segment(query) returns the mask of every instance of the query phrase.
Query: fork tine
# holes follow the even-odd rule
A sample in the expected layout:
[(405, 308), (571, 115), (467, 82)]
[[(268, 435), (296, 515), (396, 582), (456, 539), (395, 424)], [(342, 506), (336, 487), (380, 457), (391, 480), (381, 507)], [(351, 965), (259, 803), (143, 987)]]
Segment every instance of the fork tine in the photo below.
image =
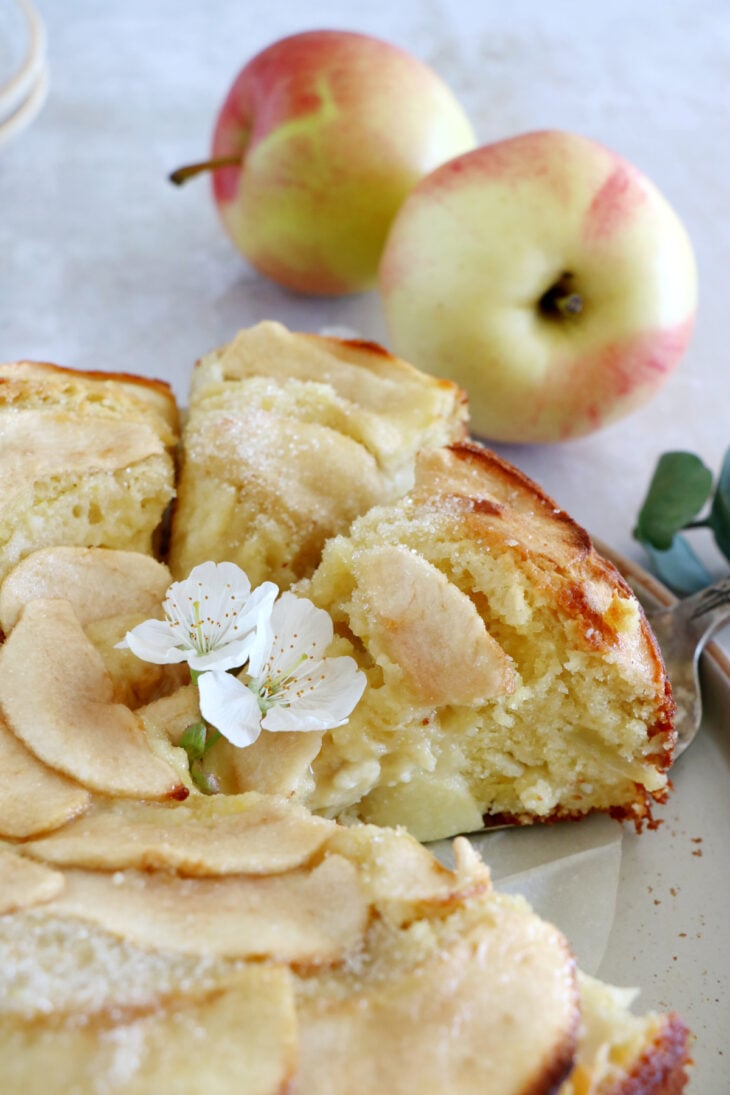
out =
[(673, 606), (646, 613), (662, 652), (677, 708), (675, 722), (677, 733), (675, 759), (683, 753), (695, 737), (701, 724), (702, 708), (698, 666), (700, 653), (711, 636), (725, 623), (730, 621), (730, 576), (691, 596), (677, 602)]

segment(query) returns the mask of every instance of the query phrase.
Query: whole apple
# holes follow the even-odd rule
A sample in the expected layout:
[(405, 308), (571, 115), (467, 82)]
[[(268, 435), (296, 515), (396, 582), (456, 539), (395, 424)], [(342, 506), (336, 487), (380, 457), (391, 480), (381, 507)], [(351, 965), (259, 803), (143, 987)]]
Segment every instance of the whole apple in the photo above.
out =
[(374, 286), (381, 252), (392, 218), (416, 182), (438, 165), (476, 145), (471, 125), (455, 97), (436, 73), (414, 57), (384, 41), (358, 33), (327, 30), (297, 34), (278, 41), (253, 58), (238, 75), (220, 111), (213, 139), (211, 161), (173, 174), (176, 182), (203, 168), (212, 168), (214, 194), (223, 223), (236, 246), (261, 273), (291, 289), (310, 294), (346, 294)]
[(623, 416), (649, 399), (677, 365), (690, 339), (696, 305), (696, 271), (692, 246), (678, 217), (654, 185), (634, 167), (593, 140), (564, 132), (543, 130), (504, 140), (455, 158), (421, 181), (400, 209), (389, 234), (380, 269), (380, 284), (387, 326), (394, 351), (425, 370), (456, 380), (469, 395), (473, 433), (502, 442), (550, 442), (585, 435)]

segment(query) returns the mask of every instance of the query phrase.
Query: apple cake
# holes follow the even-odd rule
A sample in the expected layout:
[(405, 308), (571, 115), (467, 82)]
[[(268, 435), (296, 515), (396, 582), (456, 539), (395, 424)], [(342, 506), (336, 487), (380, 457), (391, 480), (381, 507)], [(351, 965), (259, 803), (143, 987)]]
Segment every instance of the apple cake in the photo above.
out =
[[(332, 614), (336, 631), (331, 653), (352, 655), (367, 675), (366, 693), (347, 724), (332, 731), (265, 734), (247, 750), (220, 741), (209, 753), (224, 794), (206, 797), (194, 785), (180, 737), (200, 711), (187, 666), (143, 662), (118, 643), (139, 621), (161, 617), (172, 570), (155, 556), (154, 532), (175, 486), (171, 458), (178, 420), (169, 393), (153, 384), (22, 363), (0, 369), (6, 462), (19, 452), (21, 414), (39, 442), (23, 449), (19, 487), (6, 503), (7, 544), (0, 590), (0, 881), (0, 1054), (5, 1095), (216, 1093), (220, 1095), (371, 1095), (375, 1092), (516, 1095), (679, 1095), (687, 1080), (690, 1035), (676, 1014), (632, 1015), (624, 993), (578, 974), (567, 940), (519, 899), (494, 892), (487, 869), (463, 836), (454, 841), (454, 869), (446, 869), (403, 826), (423, 837), (451, 834), (507, 818), (522, 822), (608, 810), (640, 821), (664, 791), (672, 744), (671, 703), (658, 651), (635, 598), (581, 530), (530, 482), (484, 449), (462, 442), (462, 396), (370, 348), (263, 328), (229, 352), (204, 360), (196, 375), (171, 556), (183, 570), (199, 550), (223, 559), (250, 539), (253, 582), (275, 577)], [(228, 400), (243, 415), (250, 403), (272, 430), (260, 494), (250, 486), (251, 463), (236, 469), (237, 446), (204, 447), (205, 426), (225, 418)], [(355, 489), (364, 455), (338, 465), (339, 485), (327, 480), (328, 459), (350, 448), (351, 430), (375, 467), (371, 495)], [(337, 439), (310, 445), (308, 473), (294, 441), (321, 417)], [(311, 474), (309, 495), (295, 476), (276, 480), (275, 442), (287, 440), (287, 467)], [(325, 497), (308, 540), (305, 512), (291, 498)], [(59, 439), (61, 459), (51, 467), (48, 437)], [(256, 506), (274, 519), (255, 528)], [(223, 462), (207, 476), (215, 451)]]
[(375, 507), (354, 522), (348, 533), (329, 539), (314, 576), (294, 587), (334, 618), (337, 653), (352, 655), (367, 675), (368, 688), (346, 725), (325, 733), (264, 735), (247, 750), (222, 749), (235, 772), (234, 787), (289, 794), (325, 816), (407, 826), (420, 840), (433, 840), (491, 825), (576, 818), (598, 809), (640, 824), (651, 815), (651, 802), (665, 799), (674, 742), (673, 703), (661, 655), (638, 602), (615, 568), (596, 553), (586, 533), (531, 481), (481, 446), (462, 443), (418, 455), (415, 487), (398, 501)]
[(326, 539), (347, 529), (354, 518), (374, 505), (400, 496), (412, 486), (415, 452), (463, 438), (466, 430), (465, 396), (456, 385), (427, 376), (372, 343), (293, 333), (276, 323), (266, 322), (240, 333), (229, 345), (204, 357), (195, 367), (183, 440), (177, 504), (172, 529), (170, 564), (174, 577), (184, 578), (194, 566), (208, 560), (237, 562), (255, 585), (269, 578), (283, 588), (314, 571)]
[[(105, 549), (44, 549), (22, 562), (3, 584), (0, 611), (8, 635), (0, 651), (0, 761), (13, 778), (0, 781), (0, 1043), (4, 1095), (66, 1095), (71, 1091), (137, 1095), (204, 1090), (222, 1095), (368, 1095), (373, 1091), (505, 1095), (581, 1095), (594, 1089), (604, 1095), (671, 1095), (682, 1090), (687, 1074), (689, 1034), (676, 1014), (633, 1016), (622, 993), (578, 976), (567, 941), (519, 899), (494, 892), (487, 869), (465, 837), (454, 841), (454, 869), (448, 869), (404, 830), (327, 820), (285, 797), (256, 793), (203, 796), (190, 783), (184, 754), (156, 732), (160, 709), (186, 717), (180, 681), (140, 680), (128, 650), (99, 670), (113, 639), (147, 608), (167, 576), (155, 561)], [(47, 596), (63, 576), (65, 598)]]
[(676, 1014), (633, 1016), (620, 992), (578, 975), (568, 945), (557, 929), (536, 917), (522, 899), (496, 893), (485, 868), (465, 837), (454, 841), (454, 870), (446, 869), (406, 832), (369, 826), (342, 827), (284, 799), (252, 793), (162, 804), (97, 797), (83, 816), (22, 845), (0, 847), (0, 1041), (4, 1095), (67, 1095), (69, 1091), (148, 1095), (156, 1091), (259, 1095), (369, 1095), (373, 1092), (468, 1095), (585, 1094), (670, 1095), (681, 1092), (687, 1079), (688, 1033)]
[(103, 546), (149, 553), (155, 549), (155, 539), (174, 492), (174, 451), (178, 438), (178, 409), (168, 384), (129, 375), (79, 371), (42, 363), (23, 361), (0, 365), (0, 578), (33, 549), (52, 544)]

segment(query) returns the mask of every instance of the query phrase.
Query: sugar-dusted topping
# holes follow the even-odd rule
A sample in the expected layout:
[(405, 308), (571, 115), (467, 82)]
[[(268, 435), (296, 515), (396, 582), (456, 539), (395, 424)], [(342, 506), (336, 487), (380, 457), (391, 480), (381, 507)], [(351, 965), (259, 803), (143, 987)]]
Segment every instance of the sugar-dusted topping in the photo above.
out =
[(213, 988), (230, 964), (208, 955), (197, 955), (143, 949), (116, 937), (93, 925), (29, 910), (25, 913), (0, 918), (0, 1013), (29, 1016), (57, 1011), (78, 1011), (92, 1013), (111, 1008), (143, 1008), (163, 996), (200, 989)]

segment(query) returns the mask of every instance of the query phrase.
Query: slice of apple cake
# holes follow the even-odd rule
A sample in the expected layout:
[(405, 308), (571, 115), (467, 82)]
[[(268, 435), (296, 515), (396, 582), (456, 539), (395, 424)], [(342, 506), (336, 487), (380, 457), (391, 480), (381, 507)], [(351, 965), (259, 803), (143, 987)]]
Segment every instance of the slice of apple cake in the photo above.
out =
[(376, 504), (398, 497), (411, 487), (416, 451), (445, 444), (465, 436), (466, 409), (464, 395), (454, 384), (427, 376), (374, 344), (288, 332), (281, 324), (266, 322), (238, 334), (231, 344), (205, 357), (195, 367), (191, 388), (189, 415), (184, 430), (177, 506), (173, 519), (170, 564), (174, 576), (184, 578), (194, 566), (207, 560), (235, 562), (245, 570), (254, 585), (269, 578), (283, 588), (314, 570), (326, 539), (347, 529), (353, 520)]
[(240, 786), (292, 793), (319, 814), (407, 826), (420, 839), (431, 840), (499, 823), (574, 818), (598, 809), (641, 823), (650, 816), (650, 803), (664, 799), (674, 740), (672, 700), (661, 656), (638, 601), (613, 566), (596, 553), (586, 533), (520, 472), (477, 445), (461, 444), (419, 455), (415, 487), (399, 501), (372, 509), (354, 523), (349, 533), (330, 540), (314, 576), (295, 589), (332, 614), (338, 653), (354, 656), (368, 677), (368, 688), (346, 725), (318, 735), (266, 734), (234, 758)]
[(42, 363), (23, 361), (0, 365), (0, 579), (17, 562), (36, 548), (58, 544), (103, 546), (151, 553), (166, 509), (175, 493), (173, 451), (178, 439), (178, 414), (172, 391), (163, 383), (123, 374), (78, 371)]

